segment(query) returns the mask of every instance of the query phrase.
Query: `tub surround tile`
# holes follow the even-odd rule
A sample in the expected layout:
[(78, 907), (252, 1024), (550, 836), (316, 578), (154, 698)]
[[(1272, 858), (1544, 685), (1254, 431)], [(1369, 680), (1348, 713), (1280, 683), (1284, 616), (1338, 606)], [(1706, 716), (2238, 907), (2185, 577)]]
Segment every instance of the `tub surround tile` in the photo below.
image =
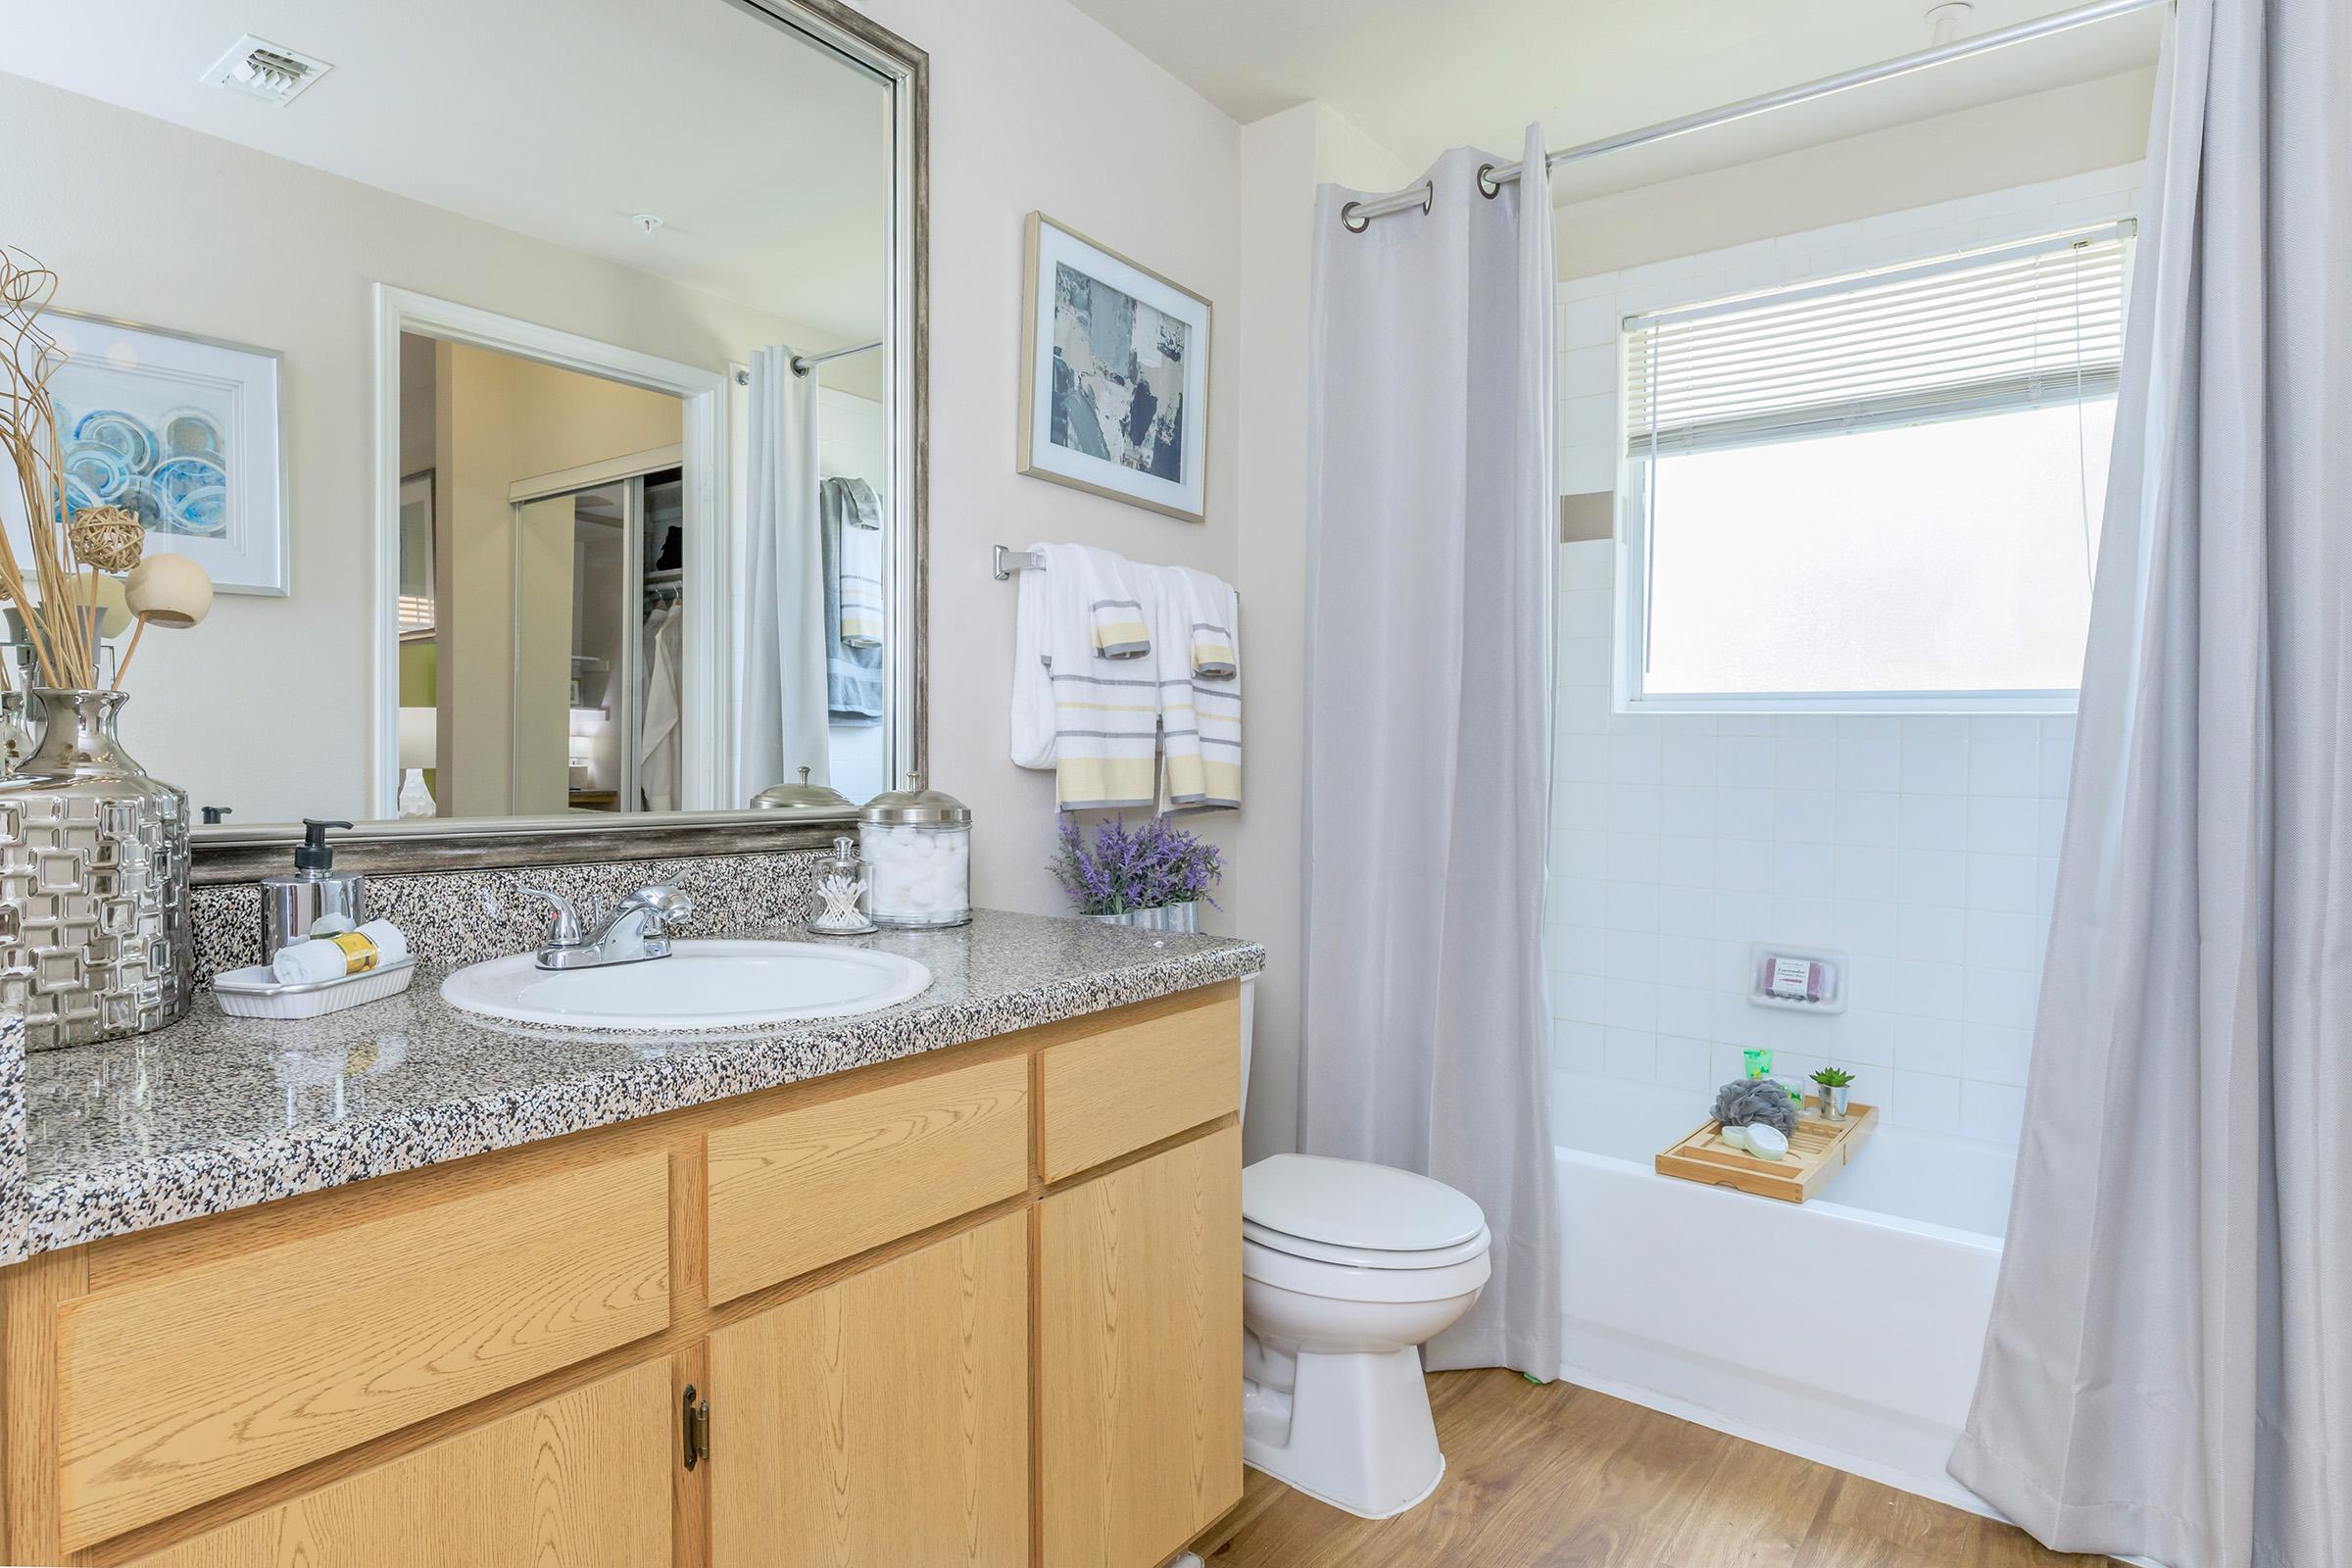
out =
[[(905, 1004), (860, 1016), (762, 1031), (635, 1034), (542, 1031), (491, 1023), (448, 1006), (437, 988), (450, 967), (527, 947), (530, 928), (509, 913), (463, 915), (471, 894), (567, 882), (561, 867), (381, 881), (457, 883), (378, 907), (409, 930), (423, 956), (416, 981), (403, 996), (322, 1018), (288, 1024), (228, 1018), (207, 993), (186, 1021), (134, 1040), (23, 1056), (12, 1020), (0, 1020), (0, 1163), (24, 1177), (0, 1185), (0, 1261), (774, 1087), (1243, 977), (1262, 968), (1263, 948), (1220, 938), (1149, 932), (1086, 921), (983, 911), (959, 931), (877, 934), (849, 944), (912, 956), (933, 969), (931, 989)], [(692, 889), (708, 877), (712, 901), (698, 909), (691, 936), (798, 936), (768, 920), (734, 921), (727, 911), (782, 896), (802, 873), (800, 867), (746, 868), (738, 856), (717, 861), (659, 863)], [(606, 868), (621, 891), (658, 879), (629, 868)]]

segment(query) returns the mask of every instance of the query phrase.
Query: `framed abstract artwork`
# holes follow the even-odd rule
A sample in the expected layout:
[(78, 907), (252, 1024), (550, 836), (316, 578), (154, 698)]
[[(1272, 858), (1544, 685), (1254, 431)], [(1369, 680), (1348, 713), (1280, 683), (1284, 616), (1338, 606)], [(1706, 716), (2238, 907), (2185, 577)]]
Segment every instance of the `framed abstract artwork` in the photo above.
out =
[(278, 354), (110, 319), (51, 311), (41, 318), (68, 358), (50, 379), (71, 511), (98, 505), (122, 506), (145, 524), (147, 550), (184, 554), (203, 565), (220, 592), (281, 596), (290, 593)]
[(1022, 472), (1194, 521), (1204, 518), (1210, 301), (1034, 212), (1026, 222), (1022, 393), (1017, 466)]

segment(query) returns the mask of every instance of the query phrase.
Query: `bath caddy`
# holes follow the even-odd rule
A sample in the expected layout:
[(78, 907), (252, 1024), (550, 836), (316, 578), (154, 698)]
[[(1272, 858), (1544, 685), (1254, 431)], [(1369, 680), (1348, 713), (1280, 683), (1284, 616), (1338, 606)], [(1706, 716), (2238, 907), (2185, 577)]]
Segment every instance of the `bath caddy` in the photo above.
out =
[(1816, 1102), (1808, 1100), (1790, 1141), (1788, 1156), (1779, 1161), (1766, 1160), (1725, 1145), (1720, 1138), (1720, 1124), (1712, 1119), (1654, 1157), (1658, 1174), (1730, 1188), (1789, 1202), (1802, 1202), (1815, 1196), (1853, 1156), (1876, 1127), (1877, 1107), (1854, 1103), (1843, 1120), (1827, 1120), (1816, 1114)]

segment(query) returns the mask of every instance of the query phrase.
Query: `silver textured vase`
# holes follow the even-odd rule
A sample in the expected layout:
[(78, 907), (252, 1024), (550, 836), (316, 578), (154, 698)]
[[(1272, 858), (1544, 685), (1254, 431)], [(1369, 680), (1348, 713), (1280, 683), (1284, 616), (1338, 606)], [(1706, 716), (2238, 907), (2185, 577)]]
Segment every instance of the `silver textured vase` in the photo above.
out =
[(14, 776), (0, 780), (0, 1007), (24, 1016), (26, 1049), (36, 1051), (116, 1039), (161, 1028), (186, 1014), (193, 990), (193, 949), (188, 891), (189, 807), (185, 792), (151, 778), (120, 744), (115, 730), (125, 693), (34, 688), (32, 697), (47, 722), (42, 740)]

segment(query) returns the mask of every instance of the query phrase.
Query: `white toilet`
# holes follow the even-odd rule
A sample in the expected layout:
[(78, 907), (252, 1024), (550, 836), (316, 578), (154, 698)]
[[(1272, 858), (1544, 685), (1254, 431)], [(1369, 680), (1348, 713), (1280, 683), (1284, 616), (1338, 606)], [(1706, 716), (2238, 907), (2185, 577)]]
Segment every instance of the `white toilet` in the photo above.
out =
[[(1488, 1231), (1477, 1203), (1443, 1183), (1383, 1165), (1284, 1153), (1247, 1167), (1243, 1176), (1245, 1375), (1244, 1457), (1248, 1463), (1302, 1493), (1361, 1517), (1384, 1518), (1409, 1509), (1433, 1492), (1444, 1471), (1417, 1348), (1469, 1311), (1490, 1276)], [(1246, 1108), (1254, 980), (1244, 980), (1242, 1055)]]

